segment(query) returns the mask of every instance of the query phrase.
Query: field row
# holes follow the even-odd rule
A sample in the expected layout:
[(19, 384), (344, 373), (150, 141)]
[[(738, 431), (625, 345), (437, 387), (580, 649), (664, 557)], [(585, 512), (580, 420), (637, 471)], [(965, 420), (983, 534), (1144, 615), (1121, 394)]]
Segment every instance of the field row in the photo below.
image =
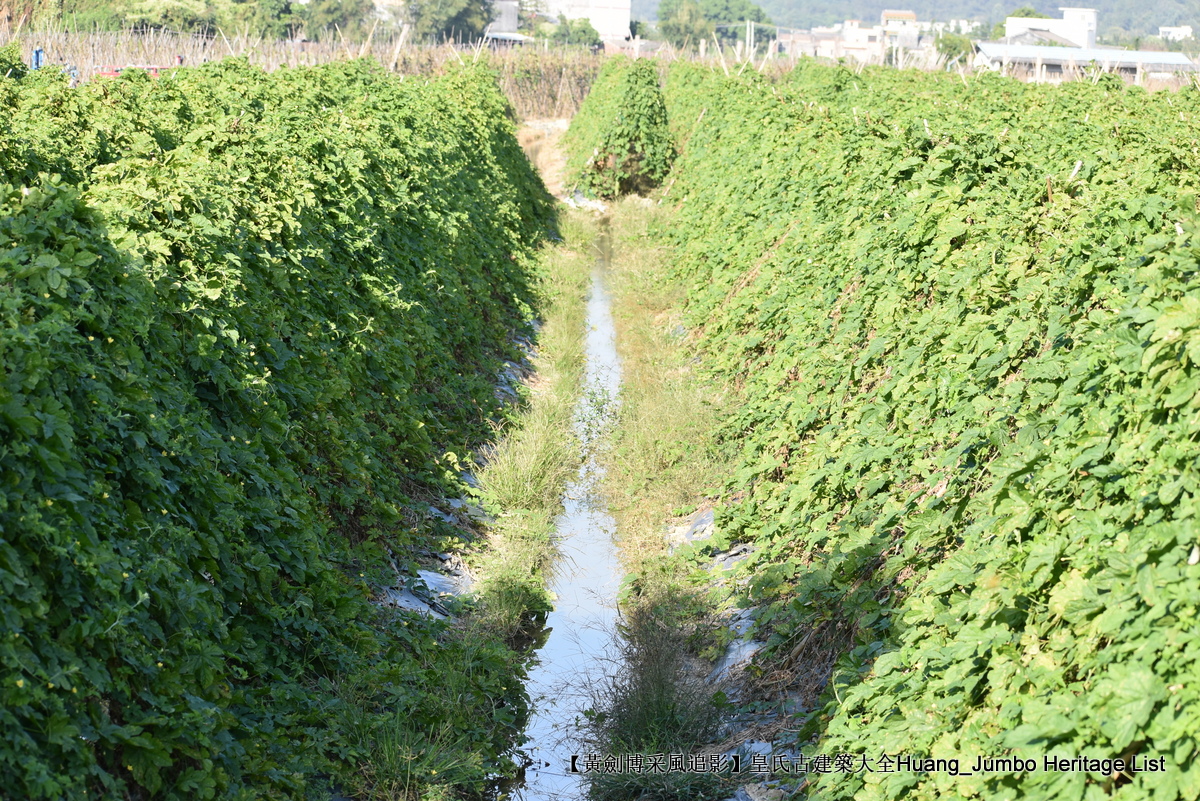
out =
[[(1001, 78), (803, 65), (781, 81), (676, 62), (668, 68), (664, 95), (672, 140), (650, 148), (634, 135), (638, 104), (608, 99), (580, 112), (592, 132), (576, 151), (577, 183), (595, 187), (597, 169), (613, 187), (672, 146), (679, 151), (661, 196), (675, 210), (658, 234), (673, 245), (674, 281), (687, 288), (683, 314), (691, 343), (714, 384), (733, 392), (727, 417), (708, 439), (732, 461), (712, 540), (689, 546), (676, 558), (699, 568), (732, 543), (753, 546), (730, 578), (768, 648), (756, 660), (756, 688), (768, 698), (793, 695), (809, 710), (792, 723), (806, 753), (933, 758), (1080, 756), (1165, 761), (1160, 772), (1000, 771), (958, 776), (933, 770), (807, 777), (806, 793), (818, 798), (1198, 798), (1199, 667), (1200, 537), (1195, 518), (1200, 448), (1200, 248), (1195, 243), (1200, 165), (1200, 91), (1148, 93), (1111, 77), (1049, 88)], [(602, 158), (604, 136), (623, 136), (617, 157)]]
[(423, 514), (432, 499), (462, 492), (457, 456), (491, 436), (497, 373), (536, 313), (534, 251), (554, 227), (555, 209), (516, 143), (507, 103), (487, 70), (467, 67), (435, 80), (400, 80), (363, 61), (267, 73), (231, 59), (153, 79), (140, 72), (75, 88), (48, 70), (0, 79), (0, 624), (0, 729), (0, 783), (13, 798), (227, 798), (300, 796), (323, 773), (361, 790), (391, 793), (377, 767), (406, 753), (435, 770), (439, 748), (467, 787), (510, 771), (514, 725), (526, 704), (515, 654), (496, 641), (459, 636), (442, 622), (380, 614), (369, 601), (373, 586), (394, 584), (391, 562), (411, 576), (417, 546), (439, 551), (456, 532)]

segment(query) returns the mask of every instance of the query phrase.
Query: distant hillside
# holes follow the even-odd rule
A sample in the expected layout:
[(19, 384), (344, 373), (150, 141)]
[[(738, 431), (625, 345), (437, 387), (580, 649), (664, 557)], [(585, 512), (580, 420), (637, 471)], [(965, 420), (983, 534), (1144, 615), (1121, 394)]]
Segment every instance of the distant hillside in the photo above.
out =
[[(978, 19), (994, 22), (1001, 20), (1015, 8), (1028, 4), (1051, 16), (1059, 16), (1058, 5), (1076, 5), (1096, 8), (1099, 13), (1099, 30), (1102, 35), (1111, 28), (1119, 28), (1133, 33), (1154, 34), (1160, 25), (1192, 24), (1200, 28), (1200, 0), (1095, 0), (1091, 2), (1059, 2), (1040, 0), (1028, 3), (1017, 0), (1002, 2), (986, 0), (756, 0), (776, 24), (805, 28), (836, 23), (846, 19), (858, 19), (868, 22), (877, 22), (881, 11), (888, 8), (911, 9), (923, 20)], [(658, 0), (632, 0), (634, 19), (650, 20), (656, 17)]]

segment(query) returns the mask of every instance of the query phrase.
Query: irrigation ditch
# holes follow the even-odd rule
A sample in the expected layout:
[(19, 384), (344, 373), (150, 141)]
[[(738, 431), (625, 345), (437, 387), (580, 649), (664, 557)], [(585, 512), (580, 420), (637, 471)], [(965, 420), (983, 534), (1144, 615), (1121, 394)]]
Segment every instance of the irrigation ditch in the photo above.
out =
[[(788, 703), (752, 703), (746, 667), (761, 644), (748, 637), (753, 610), (730, 609), (727, 570), (748, 556), (744, 549), (715, 547), (704, 588), (691, 587), (676, 553), (684, 546), (713, 544), (712, 488), (721, 477), (724, 462), (703, 439), (723, 401), (718, 390), (698, 378), (677, 313), (680, 289), (667, 280), (668, 254), (650, 231), (668, 212), (641, 197), (611, 202), (600, 211), (591, 203), (570, 212), (570, 219), (591, 232), (568, 237), (587, 244), (591, 264), (576, 404), (565, 436), (580, 453), (578, 468), (561, 493), (561, 511), (554, 519), (545, 571), (554, 607), (547, 613), (526, 684), (533, 708), (523, 736), (527, 764), (521, 784), (508, 788), (511, 797), (525, 801), (573, 801), (577, 799), (683, 798), (712, 801), (780, 798), (779, 787), (733, 774), (728, 766), (786, 750), (771, 738), (782, 733)], [(527, 123), (520, 133), (521, 144), (549, 187), (562, 187), (561, 122), (541, 120)], [(604, 771), (602, 765), (653, 755), (722, 769), (639, 773)]]
[(598, 456), (613, 423), (621, 373), (609, 298), (605, 283), (612, 252), (606, 220), (601, 220), (586, 319), (584, 385), (572, 424), (584, 455), (578, 473), (563, 493), (563, 510), (555, 525), (556, 556), (551, 587), (555, 606), (546, 619), (547, 636), (527, 683), (535, 710), (526, 731), (530, 762), (519, 797), (531, 801), (580, 798), (583, 786), (578, 764), (578, 739), (575, 727), (581, 711), (591, 703), (586, 688), (606, 678), (607, 652), (617, 621), (616, 598), (622, 576), (614, 544), (615, 521), (608, 512), (599, 488), (604, 474)]

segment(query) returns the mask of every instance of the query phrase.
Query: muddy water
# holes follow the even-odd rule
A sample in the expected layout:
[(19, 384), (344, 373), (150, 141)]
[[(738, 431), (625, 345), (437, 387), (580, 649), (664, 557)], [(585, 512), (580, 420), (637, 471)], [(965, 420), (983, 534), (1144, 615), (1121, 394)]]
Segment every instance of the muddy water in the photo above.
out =
[(605, 277), (612, 247), (605, 227), (600, 240), (600, 255), (593, 271), (585, 347), (586, 361), (584, 390), (574, 420), (588, 455), (576, 478), (567, 487), (563, 497), (564, 512), (555, 524), (560, 554), (551, 588), (556, 597), (554, 611), (548, 615), (549, 638), (538, 653), (539, 664), (531, 670), (528, 688), (536, 709), (528, 725), (526, 749), (534, 763), (526, 770), (525, 784), (514, 795), (523, 801), (574, 801), (585, 796), (581, 776), (569, 772), (571, 755), (580, 751), (573, 739), (576, 721), (590, 705), (590, 688), (604, 676), (612, 663), (607, 654), (616, 622), (616, 596), (621, 578), (614, 542), (615, 524), (598, 495), (601, 470), (593, 456), (612, 420), (620, 381), (620, 368)]

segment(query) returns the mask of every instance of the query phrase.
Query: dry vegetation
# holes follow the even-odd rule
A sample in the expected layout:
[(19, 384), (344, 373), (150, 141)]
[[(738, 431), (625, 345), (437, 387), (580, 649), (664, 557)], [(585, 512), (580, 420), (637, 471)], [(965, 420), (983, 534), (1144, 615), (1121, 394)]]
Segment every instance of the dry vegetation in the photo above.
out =
[(680, 313), (685, 287), (668, 279), (672, 252), (649, 233), (653, 225), (662, 224), (665, 210), (635, 196), (614, 204), (612, 224), (616, 251), (610, 274), (619, 347), (625, 376), (619, 427), (608, 460), (608, 499), (621, 531), (622, 555), (630, 572), (640, 572), (644, 558), (663, 551), (663, 522), (684, 510), (705, 502), (706, 494), (724, 478), (722, 459), (713, 450), (708, 436), (721, 412), (723, 396), (705, 381), (693, 363)]
[[(193, 66), (235, 55), (270, 70), (372, 56), (390, 70), (404, 74), (440, 74), (449, 63), (485, 58), (500, 74), (501, 87), (522, 119), (562, 119), (574, 116), (604, 62), (606, 56), (571, 47), (538, 47), (490, 49), (460, 45), (414, 45), (403, 34), (371, 35), (361, 42), (344, 38), (315, 41), (274, 40), (247, 33), (210, 32), (190, 34), (164, 30), (71, 32), (64, 30), (36, 30), (0, 23), (0, 46), (16, 41), (25, 55), (40, 46), (49, 64), (64, 65), (85, 82), (110, 66)], [(667, 46), (657, 54), (664, 63), (683, 58), (700, 61), (729, 74), (755, 70), (775, 79), (787, 74), (796, 64), (794, 59), (757, 52), (746, 54), (732, 47), (700, 56)], [(1146, 89), (1179, 89), (1194, 82), (1191, 77), (1146, 81)], [(1066, 80), (1096, 81), (1100, 73), (1077, 69)], [(1032, 76), (1012, 68), (1005, 73), (1027, 82)], [(942, 69), (940, 58), (930, 69)], [(973, 71), (960, 69), (965, 78)]]
[(250, 34), (185, 34), (161, 30), (76, 33), (71, 32), (0, 28), (0, 46), (16, 41), (26, 57), (35, 48), (43, 48), (48, 63), (74, 69), (80, 81), (88, 81), (110, 66), (193, 66), (234, 56), (269, 70), (364, 57), (375, 58), (389, 70), (403, 74), (440, 74), (449, 64), (484, 59), (500, 74), (501, 87), (522, 118), (562, 118), (574, 115), (605, 58), (577, 48), (522, 49), (514, 48), (491, 50), (484, 48), (414, 45), (406, 42), (403, 36), (372, 36), (362, 43), (345, 40), (307, 41), (270, 40)]

